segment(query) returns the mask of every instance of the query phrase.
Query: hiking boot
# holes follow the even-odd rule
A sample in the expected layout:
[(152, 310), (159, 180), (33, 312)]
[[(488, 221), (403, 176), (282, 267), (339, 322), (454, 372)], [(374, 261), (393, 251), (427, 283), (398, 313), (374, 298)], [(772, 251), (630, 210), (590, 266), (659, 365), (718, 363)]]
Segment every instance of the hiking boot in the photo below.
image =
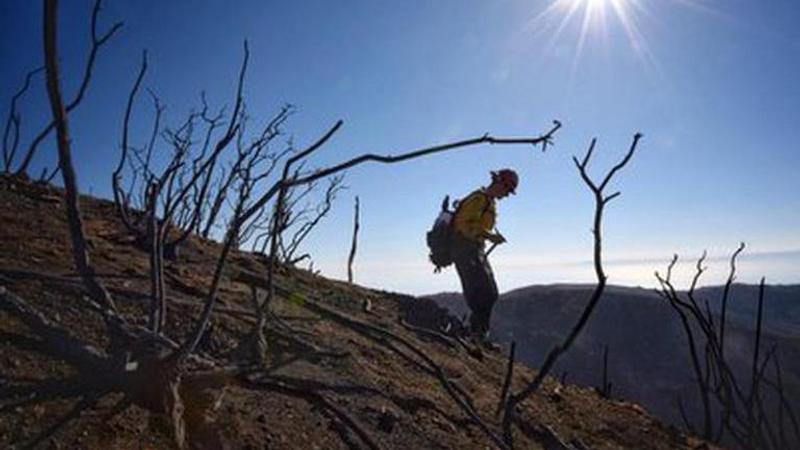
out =
[(471, 336), (471, 341), (480, 349), (492, 352), (499, 352), (503, 349), (500, 345), (489, 340), (488, 333), (473, 333)]

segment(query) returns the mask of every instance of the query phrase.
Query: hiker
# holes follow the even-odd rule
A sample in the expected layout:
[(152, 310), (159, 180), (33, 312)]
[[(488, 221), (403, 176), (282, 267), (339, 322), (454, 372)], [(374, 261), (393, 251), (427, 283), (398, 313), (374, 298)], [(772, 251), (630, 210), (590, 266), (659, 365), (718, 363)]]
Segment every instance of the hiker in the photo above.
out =
[(485, 240), (490, 241), (494, 246), (507, 241), (499, 232), (494, 231), (496, 215), (495, 201), (515, 192), (519, 178), (514, 170), (506, 169), (491, 172), (491, 184), (474, 191), (459, 202), (452, 223), (453, 233), (451, 247), (452, 257), (461, 281), (464, 298), (471, 311), (470, 322), (472, 336), (478, 343), (486, 345), (492, 309), (498, 298), (498, 290), (485, 248)]

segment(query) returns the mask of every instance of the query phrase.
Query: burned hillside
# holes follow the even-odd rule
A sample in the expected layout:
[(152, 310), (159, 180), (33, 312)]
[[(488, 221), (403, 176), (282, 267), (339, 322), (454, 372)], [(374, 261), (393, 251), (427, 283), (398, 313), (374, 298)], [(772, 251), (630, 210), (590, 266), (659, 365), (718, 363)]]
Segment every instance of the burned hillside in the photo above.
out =
[[(209, 328), (199, 343), (195, 368), (179, 385), (186, 445), (198, 448), (484, 448), (495, 445), (488, 434), (500, 434), (500, 419), (495, 413), (507, 364), (506, 355), (486, 352), (480, 360), (449, 335), (427, 327), (448, 320), (422, 299), (359, 287), (286, 266), (278, 267), (272, 317), (266, 330), (267, 350), (262, 367), (241, 367), (243, 345), (255, 319), (251, 305), (268, 268), (263, 256), (234, 251), (220, 283), (218, 303)], [(0, 178), (0, 280), (5, 290), (0, 307), (2, 342), (2, 412), (0, 416), (1, 445), (67, 448), (174, 448), (175, 432), (170, 415), (117, 391), (99, 397), (91, 394), (100, 374), (84, 373), (46, 345), (30, 318), (18, 310), (21, 303), (70, 339), (101, 349), (109, 344), (101, 317), (86, 306), (86, 293), (72, 265), (61, 190), (6, 176)], [(519, 405), (514, 443), (520, 448), (553, 448), (554, 444), (577, 448), (692, 448), (697, 442), (654, 420), (636, 404), (604, 399), (591, 389), (561, 384), (548, 377), (540, 391)], [(116, 300), (120, 315), (133, 325), (146, 325), (149, 294), (148, 254), (137, 247), (118, 219), (112, 202), (83, 196), (81, 202), (96, 274)], [(191, 235), (179, 260), (165, 262), (167, 327), (175, 341), (183, 341), (200, 315), (220, 245)], [(520, 389), (535, 372), (517, 363), (511, 388)]]

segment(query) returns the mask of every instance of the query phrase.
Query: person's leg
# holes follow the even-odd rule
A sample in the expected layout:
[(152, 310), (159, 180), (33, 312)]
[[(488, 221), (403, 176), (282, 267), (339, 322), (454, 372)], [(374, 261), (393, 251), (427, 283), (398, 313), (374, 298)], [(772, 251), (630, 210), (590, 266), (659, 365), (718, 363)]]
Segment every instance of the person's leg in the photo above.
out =
[(454, 240), (453, 251), (454, 262), (461, 283), (463, 296), (466, 303), (470, 310), (470, 321), (474, 313), (480, 302), (481, 288), (478, 280), (480, 277), (480, 268), (478, 256), (480, 249), (478, 245), (462, 239), (458, 238)]
[(483, 337), (489, 329), (489, 323), (492, 309), (498, 297), (498, 291), (491, 268), (486, 259), (482, 249), (479, 245), (461, 240), (454, 248), (454, 257), (456, 268), (460, 278), (465, 300), (471, 311), (470, 324), (473, 333)]
[(471, 317), (471, 323), (472, 331), (484, 339), (490, 328), (490, 321), (493, 308), (498, 298), (498, 290), (492, 270), (484, 254), (482, 252), (477, 255), (475, 266), (476, 268), (473, 275), (475, 280), (473, 313)]

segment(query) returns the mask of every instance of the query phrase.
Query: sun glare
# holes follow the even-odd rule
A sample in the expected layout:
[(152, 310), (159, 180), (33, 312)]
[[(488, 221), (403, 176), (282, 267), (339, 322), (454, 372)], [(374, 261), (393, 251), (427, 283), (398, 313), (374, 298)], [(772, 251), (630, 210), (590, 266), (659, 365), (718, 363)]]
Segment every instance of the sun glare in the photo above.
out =
[[(529, 29), (550, 35), (548, 49), (566, 39), (575, 39), (575, 51), (572, 63), (574, 70), (582, 56), (587, 40), (597, 38), (607, 45), (609, 41), (609, 32), (618, 27), (623, 31), (629, 47), (648, 68), (655, 68), (657, 64), (651, 53), (640, 29), (642, 17), (649, 15), (645, 3), (649, 0), (553, 0), (548, 7), (534, 17), (529, 24)], [(580, 20), (580, 27), (575, 38), (565, 37), (565, 32), (575, 20)]]

